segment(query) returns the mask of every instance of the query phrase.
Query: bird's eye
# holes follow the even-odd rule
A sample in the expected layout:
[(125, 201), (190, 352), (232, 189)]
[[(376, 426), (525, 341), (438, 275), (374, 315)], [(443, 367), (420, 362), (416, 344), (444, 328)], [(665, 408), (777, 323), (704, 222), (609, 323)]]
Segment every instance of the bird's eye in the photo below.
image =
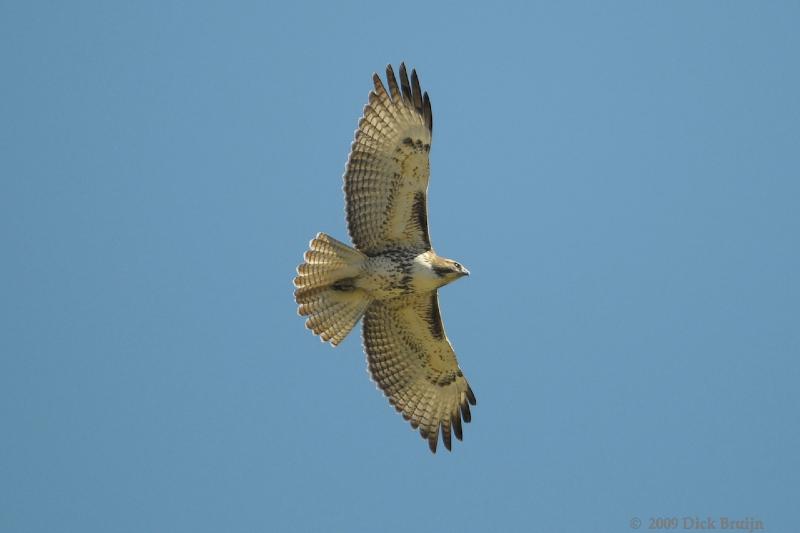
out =
[(454, 265), (457, 269), (461, 269), (462, 267), (460, 263), (456, 262), (455, 261)]

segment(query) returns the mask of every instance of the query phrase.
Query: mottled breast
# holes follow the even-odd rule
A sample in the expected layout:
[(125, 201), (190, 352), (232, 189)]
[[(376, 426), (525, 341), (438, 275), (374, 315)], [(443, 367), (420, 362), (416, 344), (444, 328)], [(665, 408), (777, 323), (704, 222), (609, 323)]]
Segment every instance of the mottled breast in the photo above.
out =
[(419, 255), (417, 251), (401, 249), (387, 251), (369, 258), (365, 263), (365, 272), (359, 280), (359, 286), (369, 291), (374, 298), (386, 299), (409, 294), (414, 291), (414, 274), (415, 258)]

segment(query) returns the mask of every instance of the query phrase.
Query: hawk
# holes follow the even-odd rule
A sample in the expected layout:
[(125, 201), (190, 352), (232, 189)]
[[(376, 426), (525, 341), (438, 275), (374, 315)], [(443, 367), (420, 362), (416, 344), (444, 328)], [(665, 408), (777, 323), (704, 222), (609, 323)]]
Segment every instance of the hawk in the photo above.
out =
[(412, 70), (410, 82), (405, 65), (401, 63), (399, 85), (391, 65), (386, 70), (388, 92), (377, 74), (373, 74), (374, 86), (355, 133), (344, 176), (347, 226), (354, 248), (323, 233), (317, 233), (297, 270), (294, 294), (300, 316), (307, 316), (306, 326), (323, 340), (337, 346), (363, 316), (363, 344), (371, 377), (393, 405), (428, 442), (430, 450), (435, 454), (440, 433), (445, 447), (451, 451), (451, 434), (462, 440), (462, 423), (471, 421), (470, 405), (476, 405), (475, 397), (460, 367), (441, 320), (437, 289), (470, 273), (457, 262), (437, 255), (431, 246), (427, 220), (427, 193), (429, 178), (429, 157), (432, 135), (432, 115), (429, 95), (421, 91), (416, 70)]

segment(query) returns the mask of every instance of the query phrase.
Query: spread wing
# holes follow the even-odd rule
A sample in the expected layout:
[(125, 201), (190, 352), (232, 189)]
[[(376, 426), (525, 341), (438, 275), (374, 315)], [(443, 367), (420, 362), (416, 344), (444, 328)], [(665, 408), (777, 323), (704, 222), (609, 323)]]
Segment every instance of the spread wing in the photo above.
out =
[(390, 64), (386, 70), (389, 94), (384, 87), (378, 74), (373, 75), (375, 89), (371, 92), (352, 145), (344, 177), (348, 231), (356, 248), (369, 255), (397, 247), (418, 249), (422, 252), (431, 249), (427, 220), (427, 191), (429, 176), (429, 153), (432, 136), (432, 118), (430, 100), (427, 93), (421, 93), (418, 77), (413, 70), (410, 83), (404, 63), (400, 65), (400, 88)]
[(475, 405), (476, 399), (458, 364), (455, 354), (444, 331), (439, 311), (437, 291), (401, 298), (393, 300), (372, 302), (366, 312), (363, 325), (363, 336), (370, 374), (395, 407), (428, 441), (431, 451), (435, 453), (440, 429), (445, 447), (451, 450), (451, 433), (462, 440), (462, 420), (469, 423), (471, 419), (470, 404)]

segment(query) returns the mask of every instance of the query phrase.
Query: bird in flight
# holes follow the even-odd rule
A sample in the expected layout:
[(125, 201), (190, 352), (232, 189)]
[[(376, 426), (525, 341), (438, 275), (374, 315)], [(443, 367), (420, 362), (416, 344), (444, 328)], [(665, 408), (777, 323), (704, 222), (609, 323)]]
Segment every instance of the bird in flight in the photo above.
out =
[(437, 289), (470, 273), (457, 262), (437, 255), (431, 246), (427, 218), (427, 193), (429, 178), (429, 155), (432, 137), (432, 115), (429, 95), (421, 91), (417, 72), (412, 70), (410, 82), (404, 63), (400, 65), (399, 85), (391, 65), (386, 68), (388, 92), (377, 74), (373, 74), (374, 86), (355, 133), (344, 176), (347, 226), (354, 248), (321, 232), (313, 239), (294, 280), (299, 315), (307, 316), (306, 326), (323, 340), (337, 346), (363, 316), (363, 339), (370, 375), (392, 404), (428, 442), (430, 450), (435, 454), (440, 433), (445, 447), (451, 451), (451, 435), (462, 440), (462, 422), (471, 422), (470, 405), (476, 405), (475, 397), (460, 367), (441, 320)]

